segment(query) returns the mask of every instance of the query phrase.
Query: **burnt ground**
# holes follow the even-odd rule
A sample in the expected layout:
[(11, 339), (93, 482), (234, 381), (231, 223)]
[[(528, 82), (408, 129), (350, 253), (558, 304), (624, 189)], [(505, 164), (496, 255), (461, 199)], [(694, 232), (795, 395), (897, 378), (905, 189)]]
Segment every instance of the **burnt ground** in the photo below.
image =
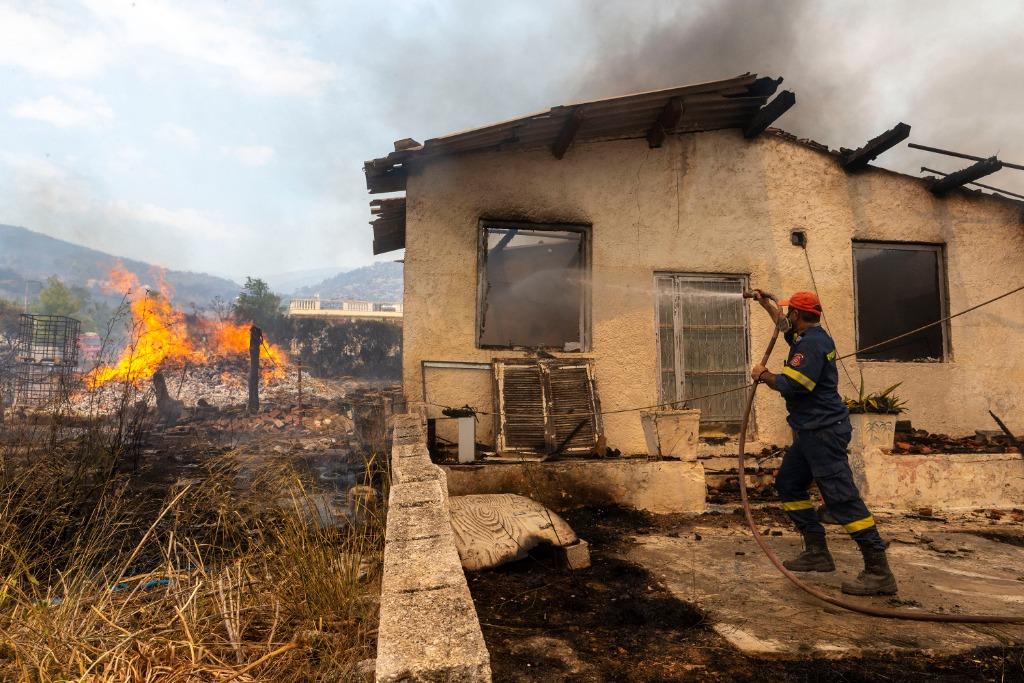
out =
[[(757, 657), (741, 654), (711, 628), (710, 621), (697, 606), (678, 599), (648, 570), (622, 559), (636, 534), (653, 533), (670, 536), (692, 533), (693, 516), (651, 516), (620, 509), (589, 509), (566, 513), (565, 518), (591, 545), (592, 567), (575, 573), (560, 567), (551, 549), (539, 548), (527, 560), (469, 575), (469, 582), (491, 658), (494, 681), (902, 681), (1024, 681), (1024, 647), (987, 648), (950, 658), (919, 653), (895, 654), (865, 658)], [(730, 513), (703, 517), (702, 526), (735, 525), (737, 518)], [(782, 522), (780, 515), (764, 515), (763, 524), (774, 527)]]

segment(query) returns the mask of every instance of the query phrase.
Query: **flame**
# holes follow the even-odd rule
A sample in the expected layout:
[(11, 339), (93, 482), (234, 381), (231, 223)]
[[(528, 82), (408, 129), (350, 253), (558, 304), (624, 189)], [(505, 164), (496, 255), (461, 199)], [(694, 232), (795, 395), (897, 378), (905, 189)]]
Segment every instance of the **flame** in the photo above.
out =
[[(221, 356), (248, 355), (250, 342), (250, 325), (234, 323), (229, 321), (212, 322), (212, 330), (207, 342), (215, 354)], [(280, 379), (285, 376), (288, 363), (286, 355), (282, 349), (276, 345), (264, 341), (261, 350), (261, 358), (269, 358), (270, 364), (264, 364), (261, 373), (263, 379)]]
[(131, 322), (129, 343), (117, 361), (112, 366), (98, 367), (85, 378), (90, 388), (96, 388), (115, 380), (125, 381), (138, 385), (151, 378), (166, 360), (201, 362), (205, 360), (205, 354), (194, 347), (189, 338), (183, 313), (172, 306), (170, 298), (158, 291), (149, 291), (141, 288), (135, 275), (116, 265), (108, 277), (108, 284), (116, 291), (123, 291), (130, 303)]
[[(184, 313), (172, 305), (171, 290), (160, 273), (154, 274), (159, 287), (155, 291), (142, 288), (135, 274), (118, 264), (111, 269), (105, 284), (107, 291), (123, 293), (129, 302), (131, 315), (130, 338), (128, 345), (113, 365), (96, 368), (85, 378), (89, 388), (97, 388), (115, 380), (129, 382), (138, 386), (150, 379), (163, 364), (169, 362), (204, 363), (212, 356), (224, 357), (248, 356), (250, 332), (249, 326), (228, 321), (206, 322), (201, 325), (206, 334), (208, 349), (197, 348), (190, 337)], [(287, 356), (280, 347), (264, 342), (260, 357), (270, 360), (264, 364), (261, 373), (264, 380), (285, 378), (288, 363)]]

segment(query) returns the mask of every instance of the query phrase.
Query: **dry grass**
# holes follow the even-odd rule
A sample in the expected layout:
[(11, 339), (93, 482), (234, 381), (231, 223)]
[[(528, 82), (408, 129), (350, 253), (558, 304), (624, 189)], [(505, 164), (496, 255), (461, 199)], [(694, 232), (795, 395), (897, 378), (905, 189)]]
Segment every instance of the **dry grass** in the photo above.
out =
[[(358, 505), (350, 524), (335, 528), (322, 522), (318, 498), (287, 463), (268, 464), (244, 488), (237, 485), (237, 461), (228, 453), (190, 483), (173, 487), (159, 503), (146, 505), (131, 488), (128, 475), (115, 475), (110, 463), (121, 457), (123, 420), (115, 419), (56, 438), (51, 425), (0, 447), (0, 679), (44, 681), (243, 681), (354, 680), (357, 662), (374, 655), (384, 512), (380, 497)], [(380, 461), (366, 463), (369, 475), (386, 482)]]

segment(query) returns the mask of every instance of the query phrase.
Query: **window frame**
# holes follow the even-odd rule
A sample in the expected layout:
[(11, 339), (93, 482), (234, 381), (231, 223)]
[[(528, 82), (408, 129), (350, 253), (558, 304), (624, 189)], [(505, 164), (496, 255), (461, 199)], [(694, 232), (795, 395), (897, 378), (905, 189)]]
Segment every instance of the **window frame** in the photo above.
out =
[[(591, 289), (589, 285), (591, 274), (591, 242), (592, 226), (587, 224), (538, 222), (483, 218), (478, 221), (477, 235), (477, 282), (474, 343), (477, 349), (508, 350), (525, 350), (538, 348), (565, 353), (587, 353), (591, 351)], [(579, 266), (581, 278), (579, 350), (567, 351), (562, 347), (551, 346), (492, 344), (483, 344), (481, 340), (483, 330), (484, 314), (483, 307), (487, 285), (488, 228), (508, 229), (513, 227), (520, 227), (535, 231), (564, 232), (572, 232), (581, 234), (581, 262)]]
[[(744, 291), (749, 290), (750, 273), (729, 273), (658, 270), (653, 273), (654, 295), (655, 351), (656, 355), (658, 403), (661, 405), (683, 403), (686, 399), (679, 400), (678, 391), (686, 391), (685, 377), (686, 373), (682, 334), (682, 326), (677, 324), (680, 316), (680, 299), (676, 287), (676, 281), (706, 282), (721, 281), (738, 282)], [(661, 355), (663, 336), (660, 320), (658, 281), (662, 278), (670, 278), (672, 282), (672, 307), (673, 327), (671, 332), (675, 373), (675, 385), (677, 394), (671, 401), (665, 396), (662, 378), (663, 372)], [(751, 364), (751, 331), (749, 306), (742, 302), (744, 342), (743, 349), (746, 360), (745, 372)], [(738, 426), (742, 419), (742, 415), (736, 422), (723, 420), (708, 420), (702, 414), (700, 430), (714, 432), (724, 431), (731, 435), (729, 427)]]
[[(853, 320), (855, 349), (861, 349), (861, 340), (859, 306), (859, 286), (857, 260), (857, 250), (859, 245), (874, 246), (887, 249), (911, 251), (928, 251), (936, 254), (939, 304), (940, 316), (944, 318), (949, 315), (948, 286), (946, 263), (946, 244), (929, 242), (913, 242), (859, 239), (852, 239), (851, 244), (851, 253), (853, 284)], [(913, 363), (931, 365), (953, 362), (950, 323), (946, 320), (939, 326), (942, 336), (943, 357), (935, 361), (923, 360), (904, 360), (863, 357), (858, 353), (856, 357), (857, 362), (880, 363)]]

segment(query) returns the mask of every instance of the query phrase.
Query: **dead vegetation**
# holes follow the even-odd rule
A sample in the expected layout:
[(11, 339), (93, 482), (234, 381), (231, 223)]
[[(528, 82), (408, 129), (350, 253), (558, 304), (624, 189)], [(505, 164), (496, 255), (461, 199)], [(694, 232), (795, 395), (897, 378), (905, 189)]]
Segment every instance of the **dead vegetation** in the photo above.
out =
[[(154, 486), (140, 486), (139, 454), (152, 425), (145, 405), (126, 399), (116, 413), (103, 417), (70, 419), (59, 412), (0, 426), (0, 662), (0, 679), (29, 681), (98, 680), (139, 681), (358, 680), (373, 658), (384, 518), (383, 497), (370, 488), (351, 502), (346, 523), (338, 524), (322, 514), (321, 484), (284, 453), (255, 461), (236, 448), (206, 459), (154, 493)], [(364, 468), (367, 485), (386, 488), (385, 459), (368, 456)]]

